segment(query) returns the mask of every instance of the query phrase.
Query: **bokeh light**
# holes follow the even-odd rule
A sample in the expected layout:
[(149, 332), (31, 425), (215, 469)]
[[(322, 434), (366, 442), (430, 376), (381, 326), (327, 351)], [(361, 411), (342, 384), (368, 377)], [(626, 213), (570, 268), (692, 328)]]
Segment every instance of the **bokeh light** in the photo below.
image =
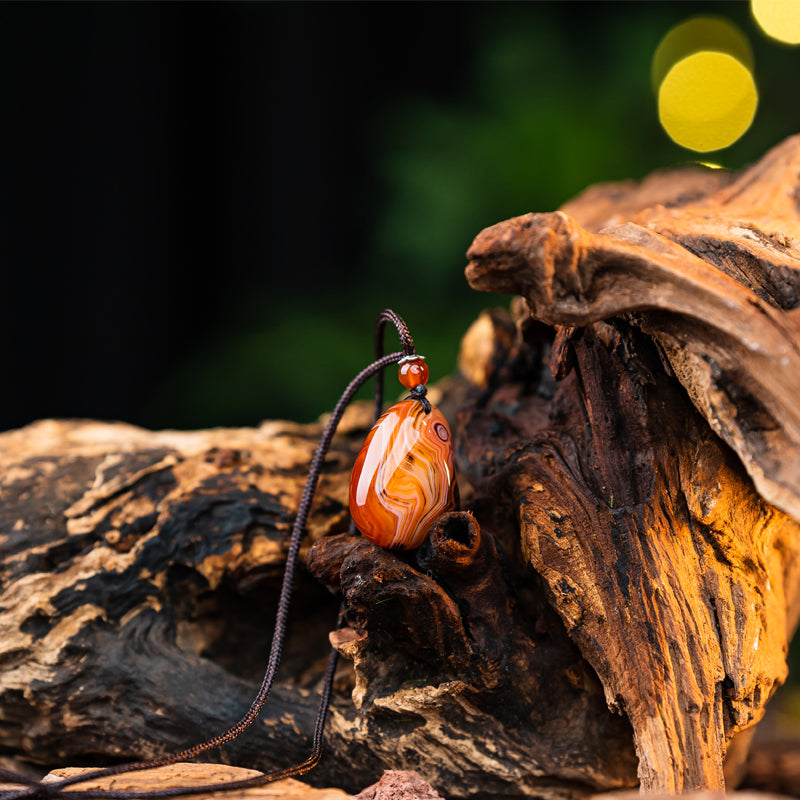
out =
[(654, 91), (657, 93), (665, 77), (675, 64), (693, 54), (708, 51), (728, 54), (740, 62), (752, 73), (754, 65), (753, 52), (748, 40), (741, 30), (728, 20), (718, 16), (697, 16), (675, 26), (663, 37), (653, 56), (651, 67), (651, 77)]
[(737, 59), (725, 53), (713, 52), (698, 52), (681, 60), (670, 69), (661, 84), (658, 96), (659, 118), (668, 135), (679, 145), (700, 152), (717, 150), (731, 145), (748, 129), (754, 117), (758, 99), (756, 87), (751, 72)]
[(784, 43), (793, 45), (800, 44), (800, 0), (751, 0), (752, 13), (761, 28), (768, 36)]

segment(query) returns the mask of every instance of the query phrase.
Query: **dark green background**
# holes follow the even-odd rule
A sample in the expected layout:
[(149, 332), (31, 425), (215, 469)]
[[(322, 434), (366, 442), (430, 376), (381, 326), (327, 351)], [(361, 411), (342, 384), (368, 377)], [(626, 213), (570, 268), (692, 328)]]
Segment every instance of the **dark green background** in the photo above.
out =
[(800, 49), (781, 46), (760, 34), (745, 2), (329, 4), (324, 3), (0, 5), (0, 239), (4, 280), (0, 294), (5, 386), (0, 403), (0, 430), (48, 416), (117, 418), (155, 428), (253, 424), (275, 415), (308, 421), (331, 407), (344, 385), (372, 356), (372, 323), (379, 309), (390, 305), (406, 318), (435, 378), (453, 370), (460, 335), (481, 308), (508, 300), (471, 292), (463, 278), (464, 252), (479, 229), (509, 216), (554, 208), (593, 182), (641, 177), (654, 169), (691, 161), (698, 156), (673, 144), (659, 126), (650, 80), (650, 59), (669, 27), (700, 12), (721, 15), (738, 24), (752, 42), (760, 101), (754, 125), (736, 145), (707, 157), (737, 169), (800, 128)]

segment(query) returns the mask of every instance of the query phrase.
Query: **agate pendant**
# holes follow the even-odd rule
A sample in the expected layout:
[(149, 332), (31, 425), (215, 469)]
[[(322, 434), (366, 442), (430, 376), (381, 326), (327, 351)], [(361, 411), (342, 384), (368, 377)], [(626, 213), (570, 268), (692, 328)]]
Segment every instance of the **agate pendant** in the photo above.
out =
[(350, 513), (359, 531), (382, 548), (409, 549), (418, 547), (425, 539), (431, 526), (438, 517), (455, 506), (455, 479), (452, 437), (446, 419), (434, 405), (428, 414), (417, 399), (407, 399), (394, 404), (379, 418), (367, 437), (356, 459), (350, 482)]

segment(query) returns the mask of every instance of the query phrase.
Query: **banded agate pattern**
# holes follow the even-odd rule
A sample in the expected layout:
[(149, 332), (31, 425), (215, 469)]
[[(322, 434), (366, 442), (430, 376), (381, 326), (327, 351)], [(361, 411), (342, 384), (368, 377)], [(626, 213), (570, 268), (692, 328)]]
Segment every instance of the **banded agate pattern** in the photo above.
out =
[(421, 545), (433, 523), (442, 513), (454, 507), (455, 476), (451, 432), (444, 417), (434, 405), (428, 415), (418, 400), (410, 399), (393, 404), (378, 420), (368, 435), (355, 462), (350, 482), (350, 511), (355, 524), (362, 534), (380, 546), (388, 548), (411, 549)]

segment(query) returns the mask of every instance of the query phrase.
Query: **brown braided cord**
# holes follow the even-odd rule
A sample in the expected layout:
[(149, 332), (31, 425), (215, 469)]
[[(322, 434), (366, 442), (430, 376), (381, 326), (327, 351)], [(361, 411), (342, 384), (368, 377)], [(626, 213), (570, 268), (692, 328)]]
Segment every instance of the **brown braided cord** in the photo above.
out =
[[(409, 330), (404, 321), (392, 309), (384, 309), (377, 318), (375, 326), (375, 357), (377, 361), (382, 357), (384, 352), (383, 347), (384, 329), (387, 322), (391, 322), (397, 330), (403, 349), (404, 356), (415, 355), (414, 343)], [(380, 416), (382, 411), (384, 380), (383, 371), (375, 375), (375, 402), (374, 419), (377, 420)]]

